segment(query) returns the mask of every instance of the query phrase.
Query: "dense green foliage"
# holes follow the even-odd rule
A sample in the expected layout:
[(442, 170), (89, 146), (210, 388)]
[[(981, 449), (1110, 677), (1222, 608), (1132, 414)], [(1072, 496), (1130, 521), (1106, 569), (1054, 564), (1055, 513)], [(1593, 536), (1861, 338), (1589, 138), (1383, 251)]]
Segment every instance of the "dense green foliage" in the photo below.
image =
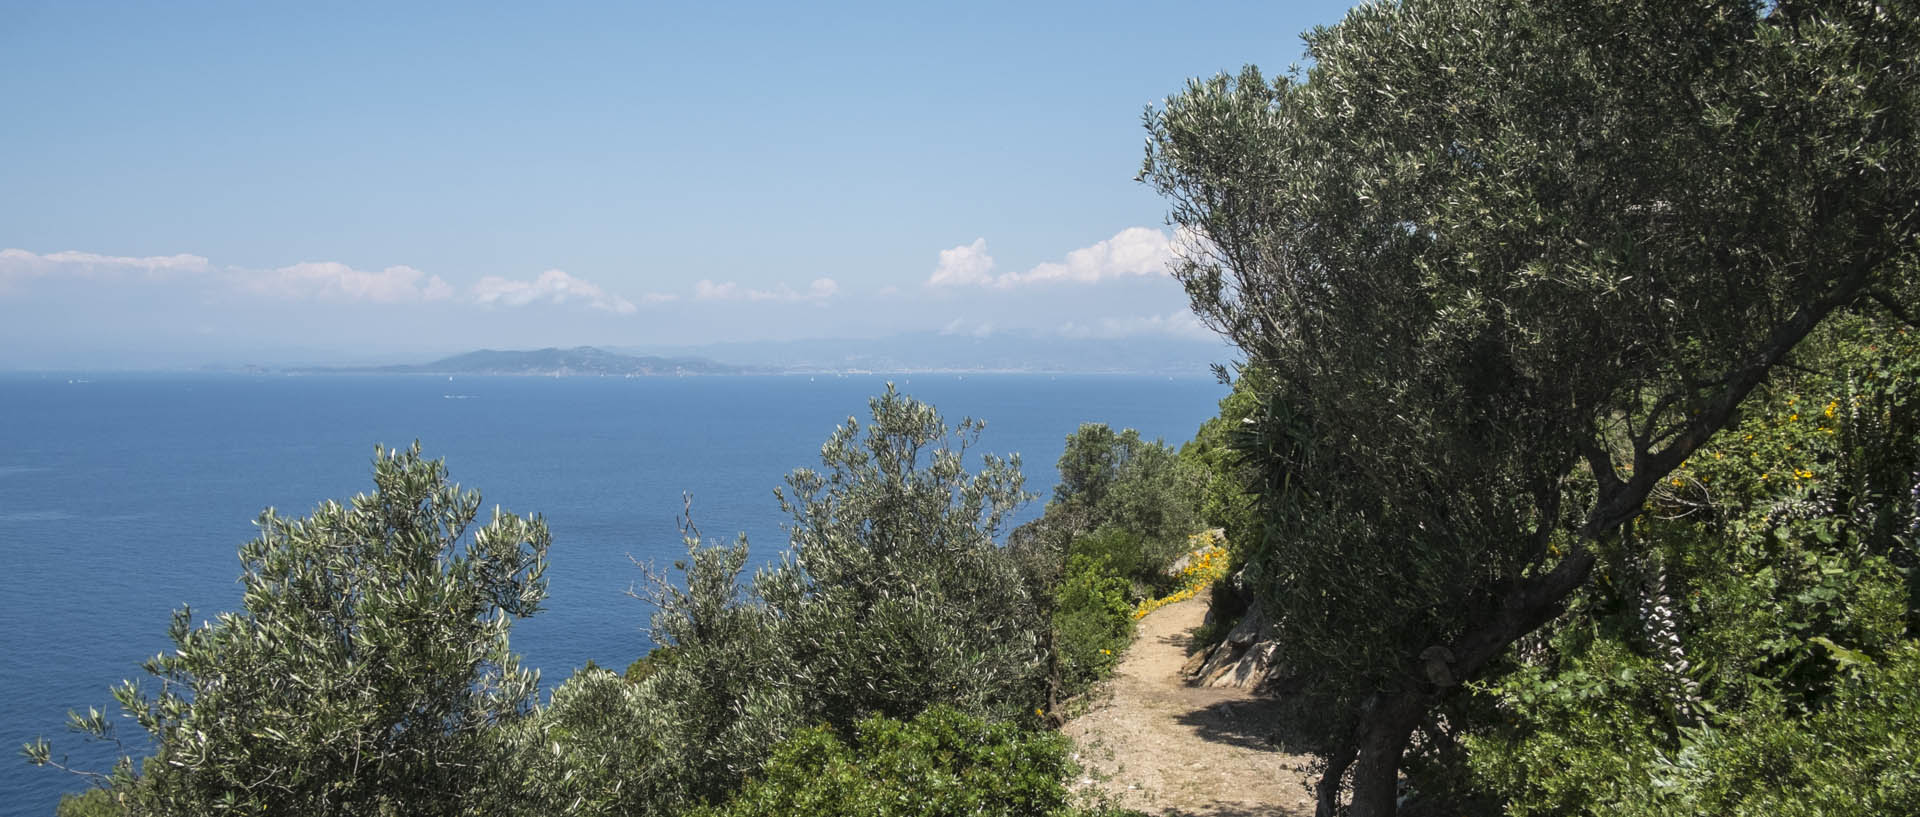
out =
[(1132, 637), (1134, 603), (1129, 600), (1127, 581), (1108, 568), (1106, 562), (1075, 555), (1069, 562), (1064, 578), (1055, 590), (1056, 608), (1053, 618), (1053, 631), (1061, 689), (1071, 694), (1084, 690), (1094, 682), (1110, 674)]
[[(270, 509), (259, 518), (260, 536), (241, 547), (243, 610), (194, 627), (187, 609), (176, 612), (170, 633), (175, 649), (144, 664), (159, 686), (151, 695), (130, 681), (113, 693), (126, 715), (150, 735), (154, 754), (141, 765), (124, 758), (107, 783), (135, 814), (388, 815), (466, 814), (497, 807), (512, 781), (500, 729), (526, 719), (534, 702), (537, 676), (519, 668), (507, 640), (513, 619), (535, 613), (545, 595), (544, 566), (550, 539), (544, 521), (495, 512), (490, 523), (467, 535), (480, 509), (480, 496), (448, 483), (443, 463), (422, 459), (417, 445), (407, 451), (380, 451), (374, 461), (375, 490), (345, 506), (328, 501), (306, 519), (285, 519)], [(113, 723), (100, 711), (74, 717), (78, 727), (100, 739), (113, 739)], [(37, 763), (51, 760), (44, 740), (26, 750)]]
[(1408, 0), (1359, 6), (1340, 24), (1308, 35), (1309, 68), (1273, 82), (1256, 71), (1196, 82), (1150, 115), (1145, 180), (1167, 195), (1189, 247), (1177, 270), (1201, 318), (1236, 342), (1271, 381), (1255, 426), (1267, 535), (1249, 570), (1281, 632), (1282, 663), (1315, 670), (1302, 680), (1308, 733), (1330, 761), (1321, 807), (1332, 812), (1343, 770), (1353, 769), (1353, 812), (1385, 815), (1395, 810), (1397, 769), (1413, 732), (1516, 641), (1554, 617), (1608, 549), (1644, 547), (1620, 530), (1713, 433), (1735, 421), (1745, 398), (1829, 314), (1912, 294), (1920, 232), (1920, 16), (1912, 2), (1696, 2)]
[[(1310, 67), (1274, 81), (1253, 70), (1194, 83), (1150, 115), (1144, 180), (1171, 198), (1185, 254), (1176, 271), (1200, 316), (1248, 356), (1222, 412), (1182, 451), (1092, 423), (1069, 436), (1047, 514), (1000, 546), (996, 536), (1026, 495), (1016, 459), (970, 458), (981, 428), (889, 390), (824, 444), (821, 470), (795, 470), (780, 495), (792, 536), (783, 557), (749, 576), (746, 540), (715, 546), (686, 523), (687, 556), (651, 584), (653, 652), (619, 675), (589, 665), (534, 709), (534, 680), (507, 651), (510, 621), (538, 609), (548, 534), (540, 520), (501, 515), (469, 538), (479, 505), (413, 449), (376, 458), (376, 493), (293, 522), (264, 515), (261, 538), (243, 547), (245, 610), (194, 629), (185, 610), (173, 622), (176, 651), (146, 664), (159, 689), (116, 691), (122, 709), (155, 740), (153, 758), (122, 761), (100, 789), (61, 804), (71, 814), (1067, 814), (1068, 751), (1058, 736), (1030, 732), (1114, 667), (1141, 600), (1164, 593), (1195, 529), (1225, 526), (1294, 684), (1292, 732), (1325, 757), (1321, 813), (1392, 814), (1404, 796), (1426, 807), (1526, 815), (1920, 813), (1920, 344), (1911, 333), (1920, 287), (1920, 9), (1913, 1), (1404, 0), (1366, 4), (1308, 38)], [(112, 740), (108, 717), (89, 711), (75, 727)], [(35, 763), (55, 762), (44, 741), (27, 747)]]
[(1205, 523), (1199, 512), (1213, 475), (1160, 441), (1146, 441), (1132, 428), (1117, 433), (1105, 424), (1087, 423), (1067, 437), (1057, 468), (1061, 478), (1043, 516), (1013, 532), (1011, 550), (1020, 555), (1042, 598), (1051, 604), (1049, 709), (1084, 691), (1110, 671), (1132, 636), (1135, 604), (1169, 590), (1179, 577), (1168, 568), (1191, 548), (1187, 538)]
[(783, 559), (743, 583), (747, 544), (707, 546), (691, 528), (679, 578), (659, 577), (653, 590), (655, 655), (625, 679), (608, 672), (582, 672), (566, 682), (522, 740), (531, 768), (529, 785), (550, 814), (666, 814), (722, 800), (765, 763), (779, 742), (820, 724), (845, 737), (864, 719), (877, 715), (903, 720), (940, 705), (974, 718), (1033, 724), (1046, 702), (1050, 616), (1044, 593), (1016, 554), (994, 541), (1006, 515), (1026, 498), (1016, 462), (985, 455), (976, 473), (966, 463), (982, 425), (968, 420), (951, 432), (933, 408), (890, 390), (872, 402), (870, 425), (849, 418), (821, 449), (825, 471), (795, 470), (780, 500), (793, 517), (791, 547)]
[(1068, 437), (1057, 467), (1061, 477), (1047, 510), (1047, 521), (1076, 541), (1100, 531), (1100, 542), (1073, 543), (1068, 552), (1108, 559), (1112, 570), (1149, 588), (1161, 588), (1165, 582), (1164, 568), (1186, 550), (1185, 537), (1201, 528), (1200, 503), (1207, 486), (1207, 475), (1182, 460), (1174, 449), (1160, 441), (1146, 441), (1132, 428), (1116, 433), (1106, 424), (1088, 423)]
[(55, 817), (115, 817), (126, 813), (115, 799), (113, 792), (103, 788), (90, 788), (83, 792), (63, 795), (55, 810)]
[[(141, 766), (126, 757), (101, 788), (67, 800), (63, 814), (679, 814), (689, 812), (1066, 814), (1067, 752), (1060, 737), (1023, 731), (1041, 724), (1064, 674), (1079, 688), (1111, 669), (1132, 631), (1131, 583), (1100, 559), (1043, 547), (1004, 548), (995, 540), (1009, 513), (1028, 500), (1017, 459), (973, 453), (983, 423), (947, 427), (935, 409), (890, 389), (870, 403), (871, 423), (849, 419), (822, 446), (823, 469), (793, 471), (778, 499), (792, 518), (790, 549), (749, 578), (746, 540), (712, 546), (686, 521), (687, 554), (668, 575), (649, 572), (654, 650), (619, 675), (589, 664), (534, 707), (535, 676), (518, 668), (505, 640), (511, 620), (538, 610), (548, 535), (541, 520), (501, 515), (468, 537), (480, 499), (446, 483), (444, 467), (412, 450), (377, 457), (374, 493), (291, 522), (267, 512), (261, 538), (243, 546), (245, 610), (194, 630), (184, 610), (174, 620), (177, 651), (147, 664), (162, 683), (156, 698), (129, 685), (116, 693), (129, 715), (153, 735), (158, 751)], [(1182, 526), (1192, 507), (1150, 507), (1182, 490), (1172, 450), (1129, 433), (1111, 436), (1111, 462), (1082, 474), (1101, 484), (1067, 494), (1077, 513), (1102, 522), (1104, 535), (1143, 573), (1149, 535), (1122, 525)], [(112, 740), (106, 714), (74, 715), (77, 728)], [(26, 747), (32, 761), (59, 766), (44, 741)]]
[(1261, 395), (1269, 390), (1263, 373), (1257, 367), (1244, 367), (1233, 381), (1232, 391), (1220, 401), (1218, 414), (1203, 423), (1193, 438), (1181, 447), (1178, 458), (1192, 470), (1201, 475), (1204, 488), (1199, 495), (1198, 515), (1204, 526), (1223, 528), (1228, 542), (1258, 542), (1261, 538), (1261, 524), (1252, 493), (1261, 483), (1258, 468), (1246, 458), (1248, 424), (1261, 410)]
[(1242, 570), (1265, 536), (1265, 522), (1256, 499), (1264, 482), (1257, 461), (1248, 456), (1249, 449), (1258, 446), (1258, 436), (1252, 430), (1254, 418), (1262, 412), (1262, 395), (1270, 391), (1265, 375), (1256, 367), (1246, 366), (1239, 371), (1230, 393), (1219, 402), (1219, 413), (1202, 424), (1192, 439), (1180, 448), (1180, 460), (1195, 472), (1205, 475), (1198, 513), (1206, 526), (1221, 529), (1230, 548), (1225, 574), (1209, 589), (1210, 609), (1209, 627), (1195, 636), (1199, 645), (1210, 645), (1226, 634), (1246, 610), (1252, 600), (1242, 586)]
[(875, 715), (856, 724), (852, 741), (843, 741), (829, 728), (802, 729), (777, 747), (760, 772), (722, 806), (694, 811), (695, 817), (1039, 817), (1083, 814), (1070, 806), (1068, 793), (1062, 782), (1073, 770), (1067, 740), (1055, 733), (1032, 733), (1004, 723), (991, 723), (939, 705), (906, 722)]
[(1072, 538), (1066, 547), (1069, 573), (1078, 565), (1080, 570), (1093, 571), (1119, 579), (1128, 596), (1136, 600), (1154, 593), (1166, 581), (1165, 568), (1171, 561), (1170, 546), (1152, 544), (1141, 532), (1110, 524), (1086, 532)]
[(1920, 641), (1916, 541), (1920, 520), (1920, 338), (1850, 320), (1795, 358), (1800, 367), (1776, 378), (1740, 425), (1723, 431), (1674, 475), (1630, 534), (1640, 546), (1609, 553), (1597, 580), (1533, 655), (1486, 688), (1499, 717), (1467, 741), (1479, 784), (1517, 814), (1888, 814), (1920, 812)]

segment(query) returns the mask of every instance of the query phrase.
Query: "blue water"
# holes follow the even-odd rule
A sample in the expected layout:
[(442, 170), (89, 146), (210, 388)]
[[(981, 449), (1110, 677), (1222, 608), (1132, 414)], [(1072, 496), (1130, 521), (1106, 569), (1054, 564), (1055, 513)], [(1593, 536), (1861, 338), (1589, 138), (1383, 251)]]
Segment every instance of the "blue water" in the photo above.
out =
[[(783, 517), (771, 493), (793, 467), (817, 466), (820, 445), (837, 423), (858, 414), (888, 377), (569, 378), (273, 377), (166, 375), (0, 375), (0, 556), (6, 564), (0, 625), (0, 751), (45, 734), (81, 768), (106, 770), (113, 755), (63, 731), (69, 708), (112, 707), (109, 687), (140, 674), (138, 663), (168, 646), (165, 631), (172, 609), (191, 604), (196, 621), (239, 605), (237, 545), (253, 536), (252, 521), (265, 506), (303, 515), (321, 500), (369, 490), (372, 447), (421, 441), (427, 455), (446, 458), (452, 478), (512, 512), (545, 514), (554, 535), (547, 609), (514, 627), (513, 645), (550, 687), (589, 660), (617, 670), (648, 650), (646, 606), (625, 594), (641, 576), (627, 557), (668, 562), (682, 551), (676, 526), (683, 491), (692, 494), (694, 519), (711, 539), (747, 532), (758, 560), (784, 548)], [(937, 405), (951, 424), (966, 414), (988, 420), (981, 450), (1022, 454), (1030, 492), (1049, 494), (1064, 438), (1082, 422), (1100, 421), (1179, 443), (1214, 413), (1225, 388), (1206, 378), (897, 375), (902, 391)], [(79, 779), (0, 756), (0, 815), (49, 815), (60, 793), (85, 786)]]

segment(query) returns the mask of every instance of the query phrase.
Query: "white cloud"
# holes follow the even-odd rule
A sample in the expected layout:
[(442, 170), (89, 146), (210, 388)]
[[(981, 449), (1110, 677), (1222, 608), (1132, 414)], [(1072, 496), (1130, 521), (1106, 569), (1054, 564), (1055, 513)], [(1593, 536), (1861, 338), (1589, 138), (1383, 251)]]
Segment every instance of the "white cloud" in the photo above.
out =
[(112, 256), (71, 250), (42, 254), (14, 248), (0, 250), (0, 292), (15, 281), (49, 275), (92, 278), (134, 273), (140, 273), (150, 278), (162, 278), (178, 275), (204, 274), (211, 269), (208, 260), (201, 256), (185, 254), (140, 257)]
[(695, 283), (694, 298), (701, 300), (727, 300), (737, 297), (740, 290), (739, 286), (733, 282), (718, 284), (706, 279), (702, 279)]
[(1154, 335), (1193, 340), (1217, 339), (1217, 335), (1201, 323), (1191, 311), (1178, 310), (1162, 315), (1102, 318), (1090, 325), (1068, 322), (1056, 330), (1063, 337), (1110, 339), (1146, 335)]
[[(627, 299), (609, 293), (597, 285), (571, 275), (559, 269), (549, 269), (530, 281), (510, 279), (498, 276), (486, 276), (472, 286), (471, 297), (474, 302), (485, 305), (521, 306), (537, 302), (558, 304), (581, 302), (590, 307), (620, 314), (629, 314), (637, 311), (636, 305)], [(674, 300), (675, 296), (658, 293), (649, 293), (641, 297), (643, 301), (653, 303)]]
[(389, 304), (444, 300), (454, 295), (453, 287), (439, 277), (408, 266), (393, 266), (377, 271), (358, 270), (338, 262), (304, 262), (267, 271), (233, 271), (228, 274), (243, 290), (256, 294), (293, 299), (308, 299)]
[(1070, 252), (1063, 261), (1039, 264), (1025, 273), (1001, 275), (994, 284), (1002, 288), (1035, 283), (1061, 281), (1091, 283), (1110, 278), (1136, 277), (1165, 274), (1168, 262), (1173, 258), (1171, 243), (1167, 235), (1159, 230), (1142, 227), (1132, 227), (1096, 244)]
[(1131, 227), (1093, 245), (1071, 251), (1061, 261), (1042, 263), (1024, 272), (1009, 272), (992, 276), (994, 261), (987, 253), (984, 239), (939, 252), (939, 266), (925, 283), (929, 287), (987, 286), (1003, 289), (1042, 283), (1092, 283), (1110, 279), (1161, 275), (1166, 273), (1168, 264), (1175, 256), (1174, 242), (1166, 233), (1153, 228)]
[(823, 277), (811, 281), (805, 291), (796, 291), (784, 283), (772, 289), (755, 289), (744, 287), (733, 281), (718, 283), (705, 279), (696, 282), (694, 289), (694, 298), (700, 300), (796, 301), (824, 301), (838, 293), (840, 287), (834, 279)]
[(993, 279), (990, 273), (994, 265), (994, 260), (986, 251), (985, 238), (977, 238), (974, 242), (938, 252), (939, 263), (927, 282), (928, 286), (936, 287), (951, 286), (985, 285), (992, 283)]
[(35, 276), (58, 275), (84, 278), (103, 278), (134, 274), (153, 280), (192, 279), (203, 287), (232, 287), (251, 294), (287, 298), (396, 303), (446, 299), (453, 295), (453, 288), (443, 280), (407, 266), (394, 266), (378, 271), (361, 271), (337, 262), (305, 262), (271, 270), (217, 269), (205, 257), (187, 254), (140, 257), (113, 256), (71, 250), (41, 255), (18, 249), (0, 250), (0, 286), (13, 279)]
[[(637, 311), (636, 303), (559, 269), (550, 269), (527, 281), (494, 276), (483, 277), (462, 293), (442, 278), (402, 264), (371, 272), (333, 261), (306, 262), (265, 270), (213, 266), (206, 258), (195, 255), (129, 257), (74, 251), (39, 254), (19, 249), (0, 249), (0, 293), (6, 293), (15, 282), (37, 277), (109, 278), (136, 275), (153, 280), (182, 280), (205, 291), (234, 290), (250, 295), (296, 300), (400, 304), (455, 300), (487, 306), (518, 306), (539, 302), (582, 305), (623, 315)], [(832, 279), (819, 279), (803, 297), (826, 297), (838, 289)], [(677, 295), (648, 292), (636, 299), (644, 304), (677, 300)]]

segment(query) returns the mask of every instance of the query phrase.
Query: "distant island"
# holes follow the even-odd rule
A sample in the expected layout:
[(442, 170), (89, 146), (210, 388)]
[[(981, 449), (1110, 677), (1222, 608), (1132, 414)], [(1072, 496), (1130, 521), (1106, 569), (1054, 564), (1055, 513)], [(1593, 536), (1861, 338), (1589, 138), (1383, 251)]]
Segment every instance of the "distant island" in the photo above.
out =
[(591, 376), (669, 376), (742, 374), (747, 370), (697, 357), (668, 357), (624, 354), (587, 346), (567, 349), (547, 348), (532, 350), (480, 350), (445, 358), (425, 364), (354, 367), (309, 368), (300, 371), (308, 373), (370, 373), (456, 375)]
[(1033, 374), (1097, 374), (1209, 376), (1211, 364), (1234, 361), (1239, 355), (1219, 340), (1160, 337), (1094, 338), (1015, 330), (987, 334), (930, 332), (903, 333), (879, 338), (826, 338), (732, 342), (690, 346), (616, 347), (585, 346), (523, 350), (482, 349), (423, 363), (394, 363), (395, 357), (355, 362), (325, 362), (323, 353), (305, 350), (306, 362), (277, 364), (260, 361), (223, 361), (199, 365), (200, 371), (254, 374), (385, 374), (632, 377), (643, 376), (794, 375), (880, 373)]

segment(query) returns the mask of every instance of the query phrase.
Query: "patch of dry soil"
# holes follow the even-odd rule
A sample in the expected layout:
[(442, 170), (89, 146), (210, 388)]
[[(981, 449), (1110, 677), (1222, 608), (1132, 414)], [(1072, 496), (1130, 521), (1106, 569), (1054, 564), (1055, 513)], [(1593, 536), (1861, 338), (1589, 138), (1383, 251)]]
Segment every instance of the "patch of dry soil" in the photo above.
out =
[(1190, 687), (1180, 673), (1191, 632), (1203, 622), (1208, 601), (1203, 597), (1166, 606), (1141, 619), (1135, 640), (1109, 680), (1093, 693), (1091, 710), (1064, 725), (1063, 732), (1076, 742), (1080, 761), (1091, 773), (1080, 785), (1104, 789), (1121, 806), (1168, 817), (1251, 817), (1255, 815), (1312, 815), (1314, 805), (1306, 787), (1308, 756), (1281, 753), (1267, 739), (1277, 731), (1273, 710), (1252, 693), (1241, 689)]

